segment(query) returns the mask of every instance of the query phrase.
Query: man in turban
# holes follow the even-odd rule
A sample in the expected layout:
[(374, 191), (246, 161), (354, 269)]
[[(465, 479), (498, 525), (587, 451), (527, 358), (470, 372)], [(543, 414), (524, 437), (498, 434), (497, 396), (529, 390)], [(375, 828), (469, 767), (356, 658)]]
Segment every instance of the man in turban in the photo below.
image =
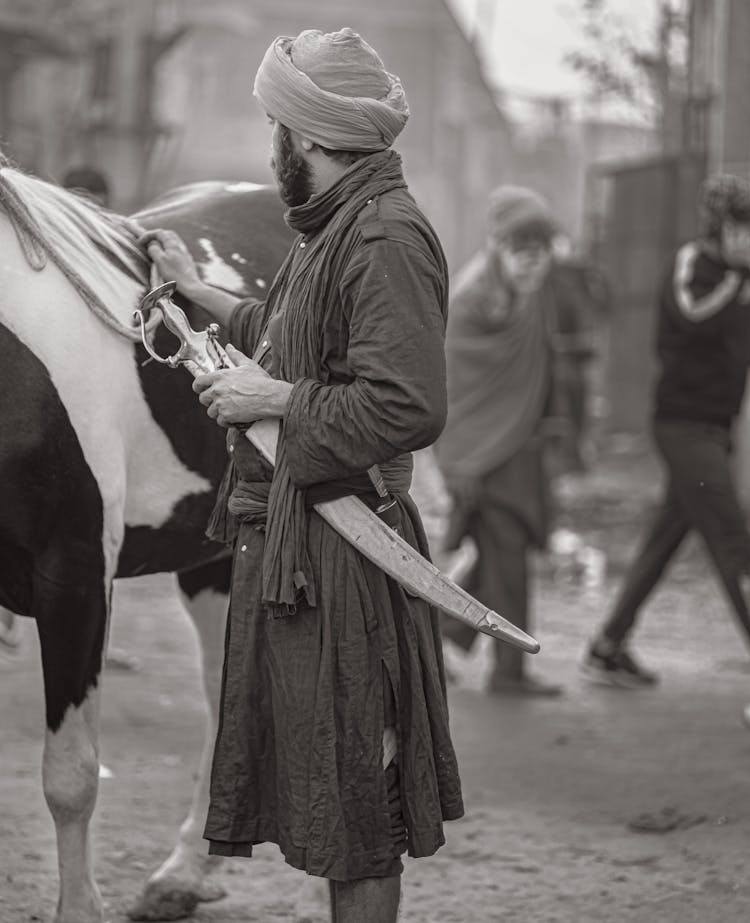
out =
[[(436, 446), (436, 457), (453, 504), (446, 544), (448, 550), (459, 546), (467, 536), (476, 548), (476, 561), (461, 582), (471, 594), (524, 630), (529, 630), (528, 556), (532, 548), (545, 546), (549, 521), (549, 478), (545, 456), (545, 420), (550, 413), (557, 345), (556, 301), (548, 284), (554, 223), (547, 202), (530, 188), (503, 185), (490, 195), (486, 244), (458, 274), (452, 285), (446, 347), (449, 403), (446, 427)], [(495, 695), (552, 696), (560, 693), (559, 687), (527, 674), (525, 654), (509, 645), (497, 644), (488, 690)], [(474, 643), (474, 631), (446, 616), (444, 630), (446, 637), (466, 650)], [(574, 330), (566, 339), (569, 344), (576, 338)]]
[[(399, 157), (390, 147), (407, 121), (408, 109), (400, 80), (387, 72), (375, 51), (349, 28), (328, 35), (314, 30), (273, 41), (256, 76), (255, 95), (272, 123), (272, 165), (297, 239), (263, 302), (240, 302), (200, 281), (181, 241), (164, 230), (147, 235), (149, 250), (165, 278), (175, 278), (181, 291), (227, 325), (231, 341), (255, 359), (229, 348), (239, 367), (196, 378), (194, 386), (211, 417), (230, 429), (228, 440), (232, 461), (222, 494), (212, 524), (212, 535), (236, 535), (220, 723), (213, 763), (211, 799), (205, 834), (215, 855), (250, 856), (254, 843), (277, 842), (290, 865), (330, 880), (333, 919), (339, 923), (393, 923), (397, 917), (403, 854), (431, 856), (444, 841), (442, 823), (463, 813), (456, 759), (450, 737), (437, 612), (410, 596), (333, 531), (311, 507), (321, 501), (355, 493), (374, 509), (384, 506), (367, 471), (377, 465), (392, 499), (388, 520), (412, 545), (427, 553), (424, 531), (409, 492), (413, 451), (431, 443), (443, 428), (446, 402), (443, 344), (448, 284), (444, 255), (434, 231), (407, 190)], [(242, 427), (265, 416), (283, 418), (273, 472), (241, 434)]]
[(750, 183), (745, 178), (719, 174), (705, 181), (699, 199), (700, 237), (682, 245), (673, 257), (659, 296), (656, 344), (659, 368), (653, 403), (652, 434), (666, 474), (665, 492), (660, 506), (603, 625), (591, 641), (582, 666), (585, 674), (595, 682), (625, 688), (654, 686), (658, 677), (636, 661), (627, 647), (640, 610), (689, 532), (695, 530), (702, 538), (746, 642), (750, 647), (750, 535), (733, 478), (732, 430), (743, 401), (750, 358)]

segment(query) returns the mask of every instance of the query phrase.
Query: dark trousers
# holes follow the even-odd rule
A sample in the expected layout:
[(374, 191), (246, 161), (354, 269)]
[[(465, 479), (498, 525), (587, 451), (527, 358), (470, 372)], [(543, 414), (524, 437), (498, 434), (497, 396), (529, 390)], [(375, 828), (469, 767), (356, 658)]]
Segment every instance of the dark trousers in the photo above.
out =
[(618, 595), (614, 608), (602, 631), (604, 636), (616, 644), (622, 644), (634, 628), (639, 610), (660, 579), (666, 567), (691, 529), (700, 534), (746, 638), (750, 645), (750, 616), (740, 580), (750, 569), (750, 537), (732, 478), (730, 465), (731, 443), (729, 431), (722, 427), (703, 423), (655, 421), (653, 429), (654, 440), (667, 471), (667, 488), (662, 504)]
[[(528, 578), (527, 557), (530, 541), (528, 530), (513, 512), (488, 500), (479, 512), (472, 513), (467, 522), (466, 532), (476, 543), (478, 553), (476, 563), (461, 584), (473, 596), (521, 629), (528, 632)], [(495, 675), (501, 678), (520, 679), (524, 671), (524, 653), (515, 647), (499, 641), (494, 643), (495, 661)], [(446, 615), (442, 623), (442, 635), (468, 651), (478, 635), (471, 627)]]

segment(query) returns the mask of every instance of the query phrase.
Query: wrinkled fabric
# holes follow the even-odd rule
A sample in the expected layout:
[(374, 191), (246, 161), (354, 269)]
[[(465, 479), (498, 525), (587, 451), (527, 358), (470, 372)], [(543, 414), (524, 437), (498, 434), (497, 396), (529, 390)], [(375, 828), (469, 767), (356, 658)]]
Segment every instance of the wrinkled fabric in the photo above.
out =
[[(318, 376), (320, 369), (319, 347), (324, 317), (342, 272), (349, 263), (356, 238), (350, 233), (364, 207), (381, 195), (405, 186), (400, 158), (394, 151), (386, 151), (363, 157), (348, 169), (335, 184), (303, 205), (289, 209), (285, 218), (290, 226), (308, 236), (298, 250), (303, 254), (296, 259), (294, 249), (279, 270), (268, 293), (266, 312), (278, 327), (279, 376), (289, 382)], [(269, 500), (266, 546), (263, 565), (263, 600), (273, 614), (281, 616), (296, 611), (300, 605), (316, 606), (316, 589), (305, 544), (305, 498), (292, 480), (287, 460), (286, 421), (282, 419)]]
[(326, 34), (315, 30), (307, 30), (295, 38), (280, 35), (268, 48), (255, 78), (254, 94), (268, 115), (327, 149), (354, 151), (380, 151), (390, 147), (407, 122), (409, 111), (403, 87), (398, 77), (386, 71), (375, 51), (349, 28)]
[[(265, 537), (254, 522), (240, 522), (236, 545), (220, 718), (211, 781), (211, 800), (205, 832), (213, 854), (248, 856), (259, 841), (277, 842), (288, 863), (309, 873), (340, 880), (397, 874), (404, 845), (412, 856), (432, 855), (444, 841), (442, 822), (463, 815), (456, 758), (450, 739), (437, 612), (410, 596), (358, 553), (311, 510), (306, 518), (306, 539), (318, 593), (317, 606), (280, 619), (268, 618), (262, 605), (260, 573)], [(308, 494), (362, 479), (370, 465), (402, 460), (396, 467), (403, 472), (410, 452), (432, 442), (445, 421), (445, 371), (443, 347), (448, 276), (439, 242), (403, 185), (371, 200), (348, 231), (347, 261), (338, 267), (321, 326), (318, 376), (295, 381), (283, 428), (289, 469), (294, 485)], [(266, 325), (264, 306), (249, 301), (238, 308), (230, 326), (230, 340), (278, 376), (281, 323)], [(229, 440), (237, 478), (262, 493), (273, 472), (243, 436), (231, 430)], [(401, 816), (407, 831), (407, 844), (394, 837), (393, 793), (383, 770), (383, 731), (390, 725), (396, 729)], [(416, 507), (406, 492), (396, 494), (402, 535), (425, 554), (429, 551)], [(312, 222), (291, 253), (293, 261), (303, 261), (310, 237), (323, 230)]]
[(546, 289), (529, 296), (513, 295), (501, 277), (496, 257), (490, 249), (479, 252), (460, 273), (453, 287), (446, 345), (449, 406), (446, 426), (435, 447), (436, 459), (449, 485), (453, 479), (479, 478), (507, 462), (526, 442), (538, 427), (548, 398), (550, 383), (550, 361), (547, 316), (549, 312)]

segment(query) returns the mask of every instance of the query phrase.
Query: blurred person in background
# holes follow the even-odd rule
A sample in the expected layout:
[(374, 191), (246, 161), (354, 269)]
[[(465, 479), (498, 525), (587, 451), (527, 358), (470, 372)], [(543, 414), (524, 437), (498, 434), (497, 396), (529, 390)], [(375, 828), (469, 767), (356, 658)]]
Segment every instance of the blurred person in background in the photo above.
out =
[[(476, 560), (461, 583), (468, 592), (523, 630), (529, 631), (529, 553), (545, 547), (550, 523), (550, 466), (548, 439), (569, 427), (554, 382), (580, 374), (579, 334), (572, 314), (562, 338), (558, 307), (549, 280), (555, 224), (547, 202), (532, 189), (502, 185), (490, 195), (487, 243), (458, 274), (452, 285), (446, 343), (449, 406), (446, 426), (434, 449), (452, 504), (444, 550), (457, 549), (468, 536), (476, 548)], [(512, 646), (496, 642), (489, 691), (500, 695), (559, 696), (561, 688), (527, 674), (525, 653)], [(477, 636), (472, 629), (446, 616), (443, 636), (468, 651)]]
[(743, 178), (719, 174), (706, 180), (699, 196), (700, 236), (679, 248), (664, 281), (659, 300), (656, 345), (659, 368), (652, 409), (652, 435), (666, 474), (664, 495), (651, 526), (627, 574), (608, 617), (590, 643), (581, 668), (592, 681), (620, 687), (649, 687), (657, 683), (657, 675), (640, 664), (627, 649), (639, 612), (688, 533), (694, 530), (700, 535), (746, 641), (750, 643), (750, 537), (732, 473), (732, 428), (743, 402), (750, 354), (750, 182)]
[[(150, 231), (143, 239), (163, 278), (175, 279), (181, 292), (227, 326), (230, 341), (258, 360), (231, 351), (239, 367), (200, 377), (193, 384), (210, 416), (230, 429), (231, 467), (212, 522), (213, 537), (236, 539), (219, 730), (214, 754), (210, 805), (205, 833), (213, 854), (250, 857), (254, 843), (275, 842), (290, 865), (329, 880), (333, 923), (396, 923), (403, 855), (430, 856), (444, 843), (443, 822), (464, 814), (456, 758), (450, 738), (438, 618), (422, 601), (409, 597), (310, 509), (318, 501), (355, 494), (374, 509), (382, 504), (367, 472), (377, 462), (394, 501), (391, 512), (404, 539), (428, 553), (419, 514), (408, 493), (412, 467), (411, 452), (432, 442), (445, 422), (444, 336), (449, 278), (440, 242), (408, 191), (398, 154), (390, 146), (407, 122), (408, 108), (400, 80), (385, 70), (377, 53), (350, 28), (328, 34), (313, 30), (272, 42), (255, 79), (255, 94), (271, 122), (272, 165), (290, 225), (299, 235), (263, 302), (238, 300), (202, 282), (182, 240), (167, 230)], [(275, 470), (270, 469), (241, 431), (263, 417), (283, 417)]]
[(61, 181), (61, 185), (65, 188), (83, 195), (106, 208), (110, 207), (111, 196), (109, 183), (103, 173), (98, 168), (83, 164), (67, 169)]
[(583, 473), (591, 466), (594, 456), (593, 440), (590, 432), (592, 388), (591, 366), (598, 353), (597, 338), (609, 312), (609, 299), (605, 277), (585, 257), (573, 254), (569, 238), (562, 233), (554, 237), (550, 270), (545, 285), (550, 287), (555, 306), (556, 327), (552, 332), (554, 353), (559, 359), (556, 366), (555, 389), (556, 417), (560, 428), (556, 456), (559, 473)]

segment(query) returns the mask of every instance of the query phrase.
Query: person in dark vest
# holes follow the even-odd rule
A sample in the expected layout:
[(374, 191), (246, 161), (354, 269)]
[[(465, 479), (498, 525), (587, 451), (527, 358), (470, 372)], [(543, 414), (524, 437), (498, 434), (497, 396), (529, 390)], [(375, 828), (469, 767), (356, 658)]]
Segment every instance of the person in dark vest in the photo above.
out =
[(593, 681), (624, 687), (653, 686), (658, 676), (637, 662), (627, 648), (640, 610), (689, 532), (693, 530), (700, 535), (744, 637), (750, 645), (750, 537), (732, 474), (732, 427), (742, 404), (750, 355), (750, 182), (740, 177), (719, 174), (706, 180), (699, 196), (700, 237), (681, 246), (673, 258), (660, 293), (656, 342), (659, 370), (653, 401), (652, 434), (667, 477), (664, 495), (653, 522), (627, 574), (608, 617), (589, 645), (581, 669)]
[[(211, 526), (212, 537), (234, 539), (235, 550), (220, 719), (211, 779), (211, 799), (205, 831), (213, 855), (250, 856), (255, 843), (274, 842), (290, 865), (329, 880), (334, 923), (396, 923), (403, 855), (430, 856), (444, 843), (443, 822), (464, 814), (456, 758), (450, 737), (438, 613), (412, 597), (336, 533), (312, 507), (322, 501), (355, 494), (375, 510), (381, 503), (367, 471), (376, 464), (395, 503), (396, 525), (406, 541), (428, 554), (422, 522), (409, 493), (413, 451), (432, 443), (444, 425), (446, 400), (444, 340), (448, 285), (447, 267), (439, 240), (407, 189), (399, 155), (390, 147), (409, 116), (403, 86), (360, 35), (346, 29), (326, 35), (314, 29), (272, 42), (255, 79), (255, 95), (272, 123), (272, 163), (289, 224), (299, 234), (264, 301), (240, 301), (200, 281), (181, 241), (165, 230), (152, 232), (144, 239), (164, 278), (175, 278), (181, 291), (227, 325), (230, 341), (256, 360), (229, 348), (239, 367), (196, 378), (194, 386), (211, 417), (229, 430), (230, 466)], [(242, 433), (242, 426), (264, 417), (282, 417), (275, 469), (270, 468)]]
[[(529, 557), (532, 549), (545, 547), (550, 521), (550, 484), (548, 431), (559, 430), (554, 382), (562, 366), (579, 364), (576, 332), (571, 325), (562, 336), (553, 288), (548, 283), (555, 223), (546, 200), (529, 188), (504, 185), (490, 194), (487, 243), (453, 279), (446, 342), (449, 402), (447, 424), (435, 447), (435, 457), (453, 504), (443, 550), (451, 551), (467, 536), (476, 547), (476, 561), (460, 582), (472, 595), (525, 631), (529, 631)], [(497, 642), (488, 692), (505, 695), (552, 696), (560, 694), (560, 687), (529, 675), (522, 650)], [(443, 629), (446, 638), (467, 650), (477, 637), (472, 629), (446, 616)]]

